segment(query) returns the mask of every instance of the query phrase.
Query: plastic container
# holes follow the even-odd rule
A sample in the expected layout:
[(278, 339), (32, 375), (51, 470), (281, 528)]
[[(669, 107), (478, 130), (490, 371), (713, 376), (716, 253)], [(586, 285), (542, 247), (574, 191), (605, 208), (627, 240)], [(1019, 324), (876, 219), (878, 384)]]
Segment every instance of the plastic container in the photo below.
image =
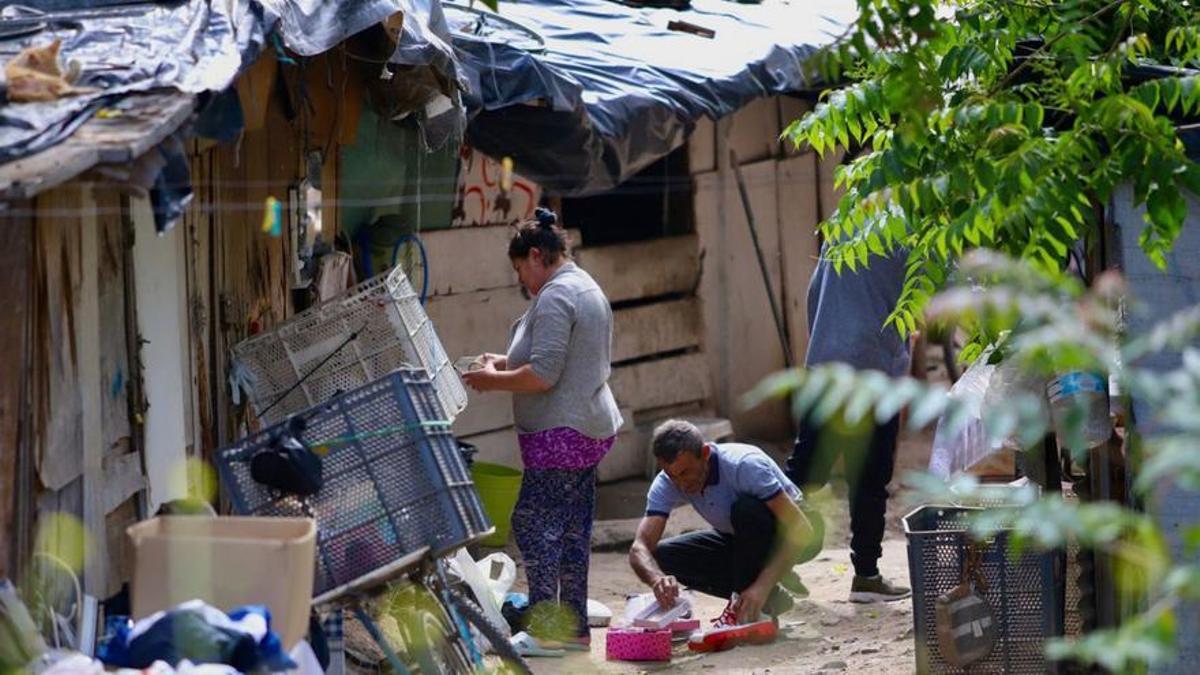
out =
[(290, 517), (311, 515), (318, 521), (319, 537), (314, 602), (320, 604), (357, 590), (373, 588), (419, 563), (426, 555), (443, 555), (479, 540), (491, 527), (432, 384), (423, 370), (397, 370), (382, 379), (335, 397), (326, 404), (300, 413), (308, 423), (299, 438), (321, 457), (324, 486), (310, 498), (285, 494), (254, 481), (250, 468), (254, 455), (270, 448), (286, 422), (245, 438), (215, 455), (223, 491), (237, 514)]
[(942, 657), (936, 635), (935, 600), (961, 583), (966, 549), (970, 542), (966, 530), (969, 515), (980, 510), (967, 507), (943, 506), (923, 506), (904, 516), (903, 523), (908, 542), (908, 564), (912, 590), (917, 673), (1039, 673), (1056, 672), (1056, 664), (1046, 659), (1044, 649), (1047, 638), (1064, 635), (1064, 556), (1060, 551), (1037, 552), (1027, 551), (1016, 558), (1009, 549), (1007, 533), (1001, 531), (982, 551), (982, 572), (988, 587), (982, 594), (990, 607), (997, 625), (997, 640), (989, 656), (965, 670), (952, 667)]
[(467, 393), (414, 289), (399, 266), (391, 271), (364, 282), (338, 296), (302, 312), (267, 331), (242, 342), (233, 348), (235, 360), (248, 376), (245, 380), (252, 406), (264, 423), (273, 424), (294, 413), (322, 403), (335, 395), (364, 385), (403, 367), (424, 369), (435, 387), (446, 421), (452, 421), (467, 405)]
[(510, 535), (512, 514), (516, 504), (520, 489), (522, 473), (516, 469), (496, 464), (484, 462), (474, 462), (471, 467), (472, 478), (479, 493), (484, 510), (494, 525), (495, 532), (481, 541), (485, 546), (500, 547), (505, 545)]
[(1084, 411), (1082, 438), (1086, 448), (1071, 448), (1075, 450), (1085, 450), (1107, 442), (1112, 433), (1108, 395), (1108, 381), (1102, 374), (1084, 372), (1070, 372), (1052, 379), (1047, 385), (1046, 390), (1050, 405), (1054, 427), (1059, 447), (1070, 448), (1067, 431), (1069, 416), (1074, 409), (1078, 408)]
[(272, 626), (289, 649), (306, 636), (313, 588), (316, 522), (306, 518), (272, 518), (172, 516), (153, 518), (127, 528), (134, 550), (134, 570), (131, 588), (133, 618), (140, 619), (196, 598), (227, 612), (247, 604), (267, 605), (272, 615)]

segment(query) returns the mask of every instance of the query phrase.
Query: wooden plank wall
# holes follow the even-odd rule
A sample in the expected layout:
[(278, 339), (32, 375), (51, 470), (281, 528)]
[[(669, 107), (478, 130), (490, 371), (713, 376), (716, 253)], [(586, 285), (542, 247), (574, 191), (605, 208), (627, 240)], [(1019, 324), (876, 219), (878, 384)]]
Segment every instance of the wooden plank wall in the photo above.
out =
[(96, 192), (91, 185), (74, 181), (39, 196), (35, 203), (32, 323), (33, 408), (30, 433), (38, 484), (36, 521), (18, 524), (32, 531), (52, 513), (68, 515), (84, 525), (86, 540), (77, 540), (80, 530), (57, 528), (44, 542), (58, 551), (87, 550), (87, 570), (79, 568), (86, 592), (102, 597), (114, 592), (128, 575), (127, 559), (122, 553), (124, 528), (141, 516), (142, 462), (130, 421), (128, 391), (135, 374), (129, 357), (126, 318), (126, 238), (120, 198), (112, 191)]
[[(21, 494), (18, 457), (25, 453), (25, 444), (21, 434), (22, 413), (27, 403), (26, 390), (30, 371), (28, 355), (30, 307), (28, 303), (33, 257), (34, 232), (32, 218), (26, 211), (13, 216), (11, 212), (0, 220), (0, 297), (7, 298), (6, 311), (0, 313), (0, 345), (4, 345), (4, 360), (10, 365), (0, 370), (0, 532), (6, 533), (0, 540), (0, 577), (11, 576), (22, 553), (17, 541), (27, 539), (28, 532), (18, 532), (18, 527), (25, 525), (17, 520), (18, 500), (24, 498)], [(14, 210), (27, 211), (29, 205), (23, 204)]]
[[(788, 412), (780, 402), (745, 411), (742, 397), (768, 375), (785, 367), (784, 348), (780, 342), (749, 231), (745, 212), (728, 158), (730, 148), (736, 152), (746, 182), (758, 234), (769, 272), (771, 290), (784, 314), (793, 361), (802, 364), (807, 347), (807, 286), (819, 250), (815, 234), (823, 190), (814, 153), (800, 153), (778, 141), (779, 133), (791, 121), (805, 112), (807, 105), (795, 99), (783, 98), (757, 101), (688, 142), (695, 180), (695, 214), (703, 261), (700, 296), (705, 338), (703, 350), (711, 373), (711, 383), (718, 413), (731, 419), (738, 437), (785, 441), (793, 432)], [(825, 163), (829, 173), (836, 160)]]

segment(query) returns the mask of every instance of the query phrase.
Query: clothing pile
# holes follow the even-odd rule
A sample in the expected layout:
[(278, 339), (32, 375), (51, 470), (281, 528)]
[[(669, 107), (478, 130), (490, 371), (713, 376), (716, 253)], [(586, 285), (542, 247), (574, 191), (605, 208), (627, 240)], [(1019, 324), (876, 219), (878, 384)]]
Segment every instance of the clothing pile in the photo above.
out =
[(277, 672), (297, 669), (297, 664), (284, 650), (279, 636), (271, 630), (271, 613), (263, 606), (247, 606), (227, 614), (195, 599), (168, 611), (157, 613), (135, 623), (126, 617), (110, 617), (105, 637), (100, 646), (97, 656), (108, 666), (143, 669), (152, 667), (158, 661), (174, 668), (186, 663), (226, 665), (238, 672)]

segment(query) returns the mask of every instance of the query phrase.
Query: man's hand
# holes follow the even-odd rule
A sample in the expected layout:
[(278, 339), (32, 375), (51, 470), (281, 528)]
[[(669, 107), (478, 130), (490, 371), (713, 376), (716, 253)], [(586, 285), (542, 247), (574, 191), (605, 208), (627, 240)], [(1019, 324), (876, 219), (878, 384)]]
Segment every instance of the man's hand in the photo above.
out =
[(678, 582), (674, 576), (670, 575), (662, 575), (650, 586), (661, 608), (669, 608), (674, 606), (679, 596), (680, 591)]
[(757, 584), (752, 584), (739, 594), (737, 601), (732, 606), (737, 615), (739, 623), (749, 623), (759, 619), (771, 589), (764, 589)]

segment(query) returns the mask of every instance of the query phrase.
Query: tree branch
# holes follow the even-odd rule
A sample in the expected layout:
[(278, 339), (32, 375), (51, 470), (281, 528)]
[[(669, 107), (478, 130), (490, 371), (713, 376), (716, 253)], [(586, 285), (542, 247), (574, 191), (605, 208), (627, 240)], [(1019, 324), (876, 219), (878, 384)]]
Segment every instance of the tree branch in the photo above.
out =
[[(989, 91), (988, 96), (993, 96), (1012, 82), (1015, 77), (1026, 70), (1028, 66), (1035, 58), (1049, 50), (1055, 44), (1071, 32), (1065, 30), (1046, 42), (1031, 54), (1023, 59), (1021, 63), (1006, 75), (1004, 79), (996, 85)], [(1128, 1), (1129, 0), (1114, 0), (1112, 2), (1080, 21), (1078, 25), (1083, 25), (1093, 21)]]

